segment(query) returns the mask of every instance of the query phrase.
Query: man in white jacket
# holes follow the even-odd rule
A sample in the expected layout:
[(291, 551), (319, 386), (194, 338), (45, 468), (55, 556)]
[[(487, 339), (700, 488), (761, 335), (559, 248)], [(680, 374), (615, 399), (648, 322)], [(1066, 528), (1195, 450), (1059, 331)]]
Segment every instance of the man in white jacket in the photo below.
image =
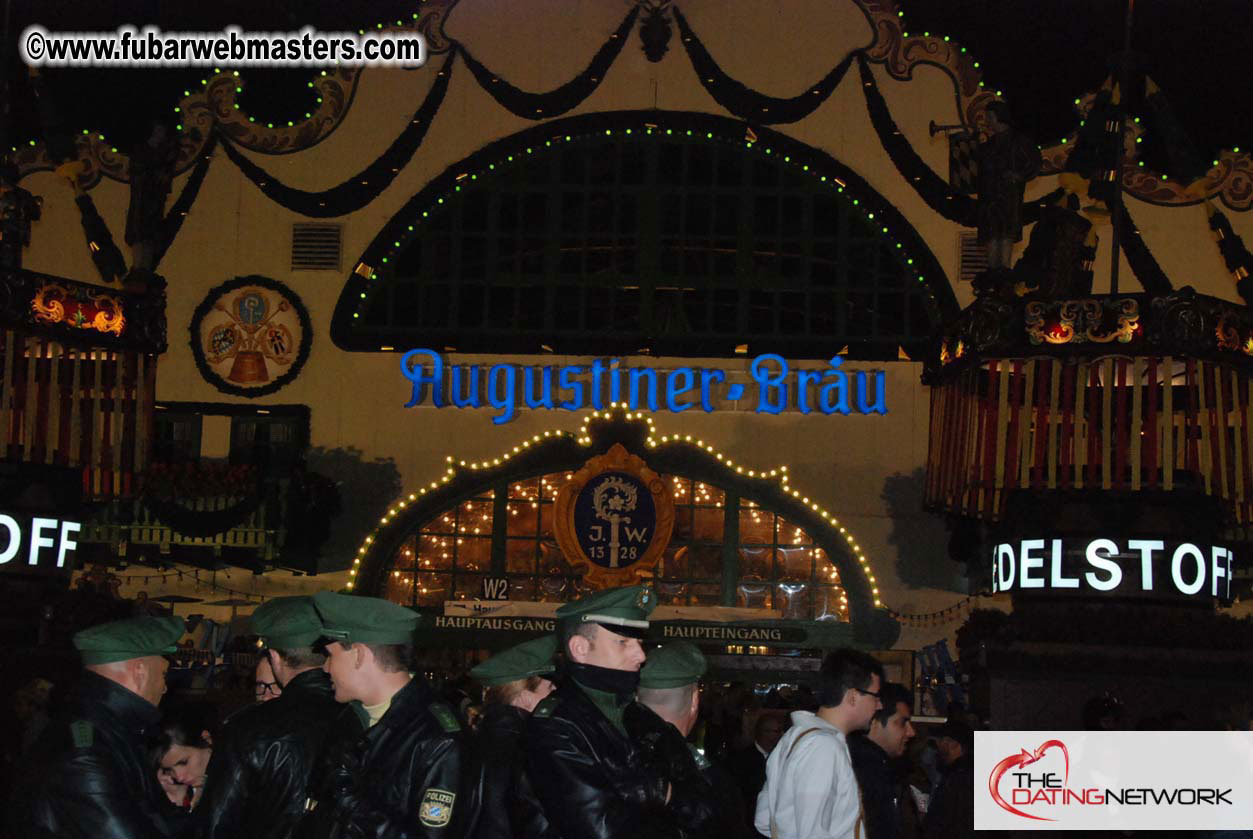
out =
[(879, 691), (883, 675), (881, 664), (868, 654), (850, 649), (839, 649), (827, 655), (820, 670), (817, 714), (800, 710), (791, 714), (792, 726), (771, 753), (766, 766), (766, 781), (757, 801), (755, 824), (757, 831), (774, 839), (860, 839), (864, 836), (858, 787), (845, 737), (854, 731), (867, 729), (874, 714), (881, 708)]

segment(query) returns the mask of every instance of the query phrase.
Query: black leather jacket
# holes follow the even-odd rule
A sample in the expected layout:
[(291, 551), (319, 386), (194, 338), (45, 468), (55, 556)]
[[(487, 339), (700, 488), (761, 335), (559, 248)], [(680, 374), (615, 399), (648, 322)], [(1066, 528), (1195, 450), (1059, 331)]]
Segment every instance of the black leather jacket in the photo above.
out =
[(634, 703), (625, 710), (624, 720), (629, 736), (640, 748), (645, 766), (666, 779), (671, 784), (671, 796), (667, 806), (683, 836), (704, 839), (733, 839), (747, 835), (742, 818), (743, 806), (734, 781), (723, 771), (690, 745), (676, 727), (642, 704)]
[[(470, 744), (450, 708), (437, 700), (428, 682), (417, 675), (392, 698), (389, 708), (377, 724), (355, 737), (339, 739), (328, 747), (316, 794), (310, 802), (311, 810), (298, 835), (326, 839), (369, 837), (376, 839), (461, 839), (471, 835), (478, 804), (476, 794), (478, 770), (473, 763)], [(369, 718), (358, 702), (350, 703), (365, 729)]]
[(488, 705), (477, 731), (477, 745), (482, 763), (481, 788), (481, 807), (475, 839), (561, 839), (545, 814), (526, 773), (524, 743), (526, 725), (529, 714), (516, 707), (497, 703)]
[(666, 781), (644, 767), (640, 752), (623, 731), (616, 727), (582, 687), (569, 680), (538, 705), (528, 723), (526, 750), (527, 771), (543, 807), (553, 825), (564, 839), (663, 839), (679, 835), (665, 809)]
[(932, 796), (923, 826), (923, 836), (929, 839), (974, 839), (973, 817), (974, 809), (974, 786), (973, 757), (969, 754), (962, 754), (957, 760), (941, 769), (942, 779)]
[(232, 839), (245, 835), (253, 839), (284, 839), (292, 835), (305, 811), (313, 774), (323, 755), (326, 744), (336, 730), (344, 737), (359, 735), (363, 729), (357, 717), (348, 706), (336, 702), (329, 677), (318, 669), (298, 674), (289, 681), (278, 698), (247, 707), (230, 718), (214, 747), (201, 800), (194, 812), (198, 835), (208, 839)]
[(867, 839), (897, 839), (902, 835), (901, 802), (904, 790), (895, 767), (886, 752), (864, 734), (854, 734), (847, 738), (851, 761), (862, 792), (862, 803), (865, 820), (865, 831)]
[(186, 824), (180, 824), (180, 816), (159, 788), (156, 773), (148, 763), (145, 748), (145, 732), (161, 719), (158, 709), (139, 695), (95, 673), (84, 671), (64, 710), (52, 720), (27, 755), (30, 762), (14, 789), (8, 809), (10, 835), (16, 839), (55, 837), (61, 839), (159, 839), (173, 835)]

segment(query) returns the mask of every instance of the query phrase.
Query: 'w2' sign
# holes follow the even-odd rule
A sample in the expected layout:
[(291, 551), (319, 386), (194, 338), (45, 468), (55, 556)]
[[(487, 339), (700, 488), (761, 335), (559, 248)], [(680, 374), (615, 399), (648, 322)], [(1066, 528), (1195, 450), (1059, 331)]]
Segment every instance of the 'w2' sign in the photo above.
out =
[(509, 582), (507, 578), (487, 577), (482, 580), (482, 599), (492, 601), (501, 601), (508, 600), (509, 588)]

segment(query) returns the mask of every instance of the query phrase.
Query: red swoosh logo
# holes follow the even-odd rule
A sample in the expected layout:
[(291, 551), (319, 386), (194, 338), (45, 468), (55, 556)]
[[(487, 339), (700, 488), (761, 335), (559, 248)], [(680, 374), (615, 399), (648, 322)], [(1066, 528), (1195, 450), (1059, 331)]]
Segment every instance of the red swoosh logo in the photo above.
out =
[(1069, 764), (1068, 750), (1061, 740), (1049, 740), (1044, 742), (1032, 753), (1023, 748), (1019, 755), (1012, 755), (1004, 759), (995, 766), (989, 778), (989, 791), (994, 801), (1001, 807), (1007, 811), (1025, 818), (1038, 820), (1055, 821), (1054, 819), (1022, 812), (1004, 800), (999, 791), (999, 781), (1010, 769), (1029, 765), (1039, 760), (1050, 747), (1061, 748), (1065, 763), (1065, 777), (1063, 788), (1068, 784)]

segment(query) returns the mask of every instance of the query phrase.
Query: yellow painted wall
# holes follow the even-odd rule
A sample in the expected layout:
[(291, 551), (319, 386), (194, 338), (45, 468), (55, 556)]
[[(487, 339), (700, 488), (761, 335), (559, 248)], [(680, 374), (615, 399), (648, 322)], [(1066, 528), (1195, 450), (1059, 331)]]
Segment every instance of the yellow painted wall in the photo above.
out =
[[(420, 150), (377, 201), (343, 218), (343, 271), (289, 271), (291, 226), (306, 219), (270, 201), (218, 150), (198, 200), (159, 270), (169, 280), (169, 351), (159, 359), (158, 397), (163, 400), (248, 402), (219, 392), (199, 376), (188, 345), (188, 323), (208, 289), (237, 275), (260, 274), (285, 282), (300, 295), (310, 310), (316, 338), (306, 369), (293, 383), (258, 403), (305, 403), (312, 408), (312, 446), (357, 448), (368, 458), (393, 458), (408, 488), (441, 475), (446, 454), (471, 460), (490, 457), (543, 429), (577, 429), (583, 417), (563, 412), (530, 412), (504, 427), (491, 424), (489, 411), (401, 407), (409, 392), (398, 370), (399, 355), (344, 353), (328, 337), (331, 312), (355, 260), (391, 216), (435, 175), (483, 146), (535, 124), (510, 114), (488, 96), (458, 59), (448, 95)], [(901, 612), (931, 612), (964, 597), (959, 568), (945, 557), (945, 532), (939, 520), (918, 508), (892, 509), (882, 497), (886, 486), (903, 486), (925, 466), (928, 398), (917, 363), (887, 363), (888, 416), (768, 416), (746, 413), (656, 415), (658, 430), (698, 435), (748, 466), (790, 465), (793, 484), (844, 520), (872, 559), (887, 605)], [(864, 14), (853, 1), (689, 0), (681, 9), (723, 70), (757, 91), (792, 97), (820, 79), (848, 53), (874, 37)], [(579, 73), (629, 9), (628, 4), (535, 0), (525, 4), (461, 0), (445, 28), (489, 68), (525, 91), (549, 91)], [(309, 191), (329, 188), (360, 170), (387, 147), (425, 96), (445, 56), (436, 55), (419, 70), (366, 69), (346, 119), (328, 139), (308, 150), (280, 156), (244, 153), (286, 184)], [(950, 275), (958, 276), (958, 228), (928, 209), (892, 165), (873, 132), (855, 65), (832, 96), (813, 115), (775, 129), (825, 151), (852, 168), (906, 215)], [(675, 31), (665, 60), (650, 64), (641, 51), (637, 28), (597, 91), (570, 115), (644, 107), (724, 114), (702, 87)], [(1235, 292), (1198, 208), (1154, 208), (1133, 199), (1128, 204), (1154, 254), (1175, 283), (1233, 300)], [(947, 174), (947, 144), (928, 136), (927, 123), (954, 123), (957, 114), (953, 83), (940, 69), (919, 67), (910, 81), (896, 80), (876, 64), (875, 77), (902, 131), (936, 172)], [(55, 175), (41, 172), (26, 179), (22, 186), (44, 197), (44, 211), (25, 261), (31, 269), (90, 281), (94, 276), (71, 192)], [(129, 187), (106, 179), (91, 194), (121, 247)], [(908, 568), (919, 564), (918, 548), (902, 558), (896, 541), (904, 531), (919, 537), (932, 570), (925, 584)], [(907, 648), (939, 638), (953, 628), (906, 629), (900, 645)], [(1253, 244), (1253, 213), (1227, 212), (1238, 232)], [(1096, 291), (1107, 288), (1109, 229), (1104, 230)], [(1050, 191), (1055, 180), (1047, 177), (1029, 185), (1028, 196)], [(1121, 289), (1141, 290), (1124, 262)], [(968, 286), (954, 289), (963, 306), (972, 298)], [(655, 367), (679, 366), (677, 359), (656, 359)]]

